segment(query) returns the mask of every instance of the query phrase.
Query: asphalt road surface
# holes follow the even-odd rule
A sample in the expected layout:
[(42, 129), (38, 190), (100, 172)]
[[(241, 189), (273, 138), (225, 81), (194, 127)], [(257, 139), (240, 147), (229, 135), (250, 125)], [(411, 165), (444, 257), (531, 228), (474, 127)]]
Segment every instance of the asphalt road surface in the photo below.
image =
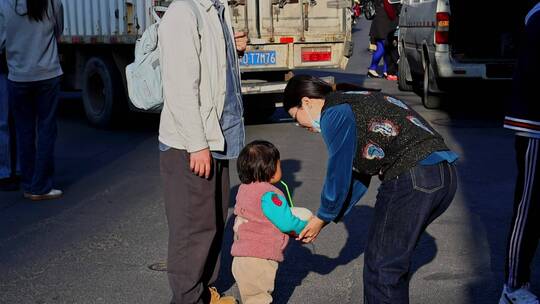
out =
[[(35, 203), (25, 201), (20, 193), (0, 193), (0, 303), (168, 303), (170, 293), (165, 272), (149, 269), (150, 265), (165, 262), (167, 234), (159, 172), (157, 132), (158, 119), (157, 115), (135, 115), (112, 130), (98, 130), (86, 124), (79, 98), (65, 98), (61, 106), (56, 158), (56, 184), (66, 192), (64, 198), (55, 201)], [(498, 83), (490, 89), (458, 88), (443, 110), (425, 110), (415, 93), (398, 91), (395, 82), (364, 79), (371, 55), (366, 51), (368, 24), (361, 22), (355, 30), (356, 51), (346, 71), (307, 71), (319, 75), (332, 75), (339, 81), (350, 81), (383, 90), (405, 101), (429, 120), (446, 139), (448, 145), (459, 154), (459, 189), (453, 204), (445, 214), (432, 224), (422, 238), (415, 254), (410, 292), (411, 304), (497, 303), (503, 280), (505, 242), (511, 215), (515, 169), (512, 133), (501, 128), (501, 106), (508, 84)], [(378, 183), (374, 181), (368, 193), (342, 223), (328, 225), (314, 245), (301, 245), (293, 240), (287, 250), (285, 262), (280, 265), (275, 292), (275, 303), (362, 303), (363, 295), (362, 281), (363, 255)], [(320, 135), (309, 133), (291, 123), (279, 109), (270, 121), (247, 125), (247, 140), (266, 139), (277, 145), (281, 152), (285, 180), (293, 190), (296, 204), (316, 211), (325, 172), (326, 152)], [(219, 290), (239, 296), (230, 271), (231, 220), (229, 221), (223, 256), (223, 267), (218, 284)], [(533, 276), (532, 290), (540, 294), (540, 275), (536, 269)], [(233, 168), (231, 176), (234, 193), (240, 183)]]

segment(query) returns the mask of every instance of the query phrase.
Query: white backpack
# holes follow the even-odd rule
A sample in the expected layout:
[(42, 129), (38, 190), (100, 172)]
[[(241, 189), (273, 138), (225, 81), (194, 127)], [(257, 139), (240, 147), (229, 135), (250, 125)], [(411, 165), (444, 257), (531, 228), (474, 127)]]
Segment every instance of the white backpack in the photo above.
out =
[[(139, 109), (149, 111), (159, 111), (163, 106), (164, 101), (160, 59), (160, 54), (158, 42), (158, 29), (161, 19), (156, 12), (165, 12), (167, 8), (157, 6), (152, 8), (152, 14), (156, 22), (149, 26), (137, 41), (135, 47), (135, 58), (133, 63), (129, 64), (126, 68), (126, 77), (129, 97), (133, 105)], [(201, 33), (202, 23), (199, 9), (195, 5), (194, 0), (181, 0), (190, 3), (196, 16), (199, 33)]]

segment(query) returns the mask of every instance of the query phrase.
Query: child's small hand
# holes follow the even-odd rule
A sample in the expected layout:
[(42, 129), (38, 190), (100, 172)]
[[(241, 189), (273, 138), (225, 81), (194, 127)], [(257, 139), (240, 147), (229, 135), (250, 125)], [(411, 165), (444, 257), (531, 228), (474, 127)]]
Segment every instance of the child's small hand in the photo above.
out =
[(248, 222), (248, 220), (241, 216), (237, 215), (234, 222), (233, 229), (234, 232), (237, 233), (239, 229), (240, 225), (241, 225)]

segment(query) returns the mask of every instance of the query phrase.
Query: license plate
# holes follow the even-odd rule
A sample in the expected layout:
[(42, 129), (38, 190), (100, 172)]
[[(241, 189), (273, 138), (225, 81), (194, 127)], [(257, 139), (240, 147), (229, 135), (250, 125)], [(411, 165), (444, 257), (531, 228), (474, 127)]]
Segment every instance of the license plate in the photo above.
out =
[(244, 55), (240, 60), (240, 65), (245, 66), (271, 65), (276, 65), (276, 51), (247, 51)]

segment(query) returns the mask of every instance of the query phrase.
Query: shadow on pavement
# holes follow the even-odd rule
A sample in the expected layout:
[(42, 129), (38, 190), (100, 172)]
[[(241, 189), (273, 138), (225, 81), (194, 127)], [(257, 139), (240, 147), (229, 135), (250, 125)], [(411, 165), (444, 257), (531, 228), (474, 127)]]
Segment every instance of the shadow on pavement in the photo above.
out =
[[(372, 207), (363, 205), (353, 208), (343, 221), (348, 235), (346, 242), (336, 258), (331, 258), (321, 254), (317, 253), (317, 243), (311, 244), (303, 244), (291, 238), (285, 253), (285, 261), (280, 263), (275, 285), (274, 298), (274, 303), (288, 303), (296, 288), (301, 288), (302, 282), (309, 274), (313, 272), (321, 275), (325, 275), (330, 273), (340, 266), (348, 265), (364, 253), (367, 238), (367, 234), (361, 231), (368, 231), (374, 211)], [(220, 275), (217, 284), (218, 290), (229, 290), (235, 283), (231, 271), (232, 257), (229, 253), (232, 243), (232, 228), (235, 217), (231, 217), (227, 223), (225, 239), (222, 254)], [(424, 233), (416, 249), (411, 267), (411, 276), (421, 267), (429, 263), (435, 258), (437, 251), (435, 240), (430, 234)], [(361, 270), (354, 274), (361, 277)]]
[[(81, 203), (86, 199), (107, 191), (111, 187), (111, 183), (122, 180), (122, 171), (136, 172), (141, 169), (154, 171), (159, 175), (159, 165), (157, 147), (157, 127), (159, 120), (159, 115), (151, 114), (131, 114), (121, 118), (112, 129), (98, 129), (89, 125), (86, 121), (81, 100), (76, 96), (68, 95), (62, 98), (58, 113), (58, 138), (56, 144), (55, 158), (56, 168), (54, 178), (55, 182), (54, 186), (64, 191), (64, 198), (50, 202), (32, 203), (23, 199), (21, 192), (11, 193), (0, 193), (0, 240), (15, 235), (27, 227), (39, 222), (53, 217)], [(145, 156), (142, 163), (129, 163), (129, 158), (134, 158), (133, 151), (138, 150), (147, 140), (155, 138), (156, 154)]]
[[(449, 94), (446, 105), (442, 109), (449, 117), (432, 120), (433, 125), (446, 127), (462, 150), (457, 166), (460, 180), (459, 188), (469, 215), (469, 229), (475, 233), (468, 237), (472, 242), (473, 252), (466, 258), (472, 267), (468, 273), (470, 283), (466, 284), (467, 303), (497, 303), (503, 286), (506, 243), (512, 212), (516, 167), (514, 148), (514, 133), (502, 128), (504, 116), (504, 105), (510, 94), (510, 82), (502, 82), (492, 85), (470, 86), (462, 87)], [(532, 278), (532, 290), (539, 292), (540, 273), (536, 272)], [(539, 265), (538, 253), (534, 265)], [(487, 255), (489, 260), (483, 259)]]
[[(322, 275), (325, 275), (330, 273), (340, 266), (348, 265), (364, 253), (367, 240), (367, 233), (361, 233), (369, 230), (374, 211), (372, 207), (362, 205), (352, 209), (350, 213), (346, 215), (343, 222), (345, 226), (348, 236), (345, 244), (336, 258), (331, 258), (317, 253), (317, 243), (306, 245), (292, 239), (291, 240), (287, 249), (284, 262), (280, 264), (276, 281), (276, 286), (274, 294), (274, 303), (287, 303), (294, 292), (294, 290), (302, 285), (302, 281), (312, 272)], [(413, 262), (411, 266), (411, 276), (422, 266), (432, 261), (436, 255), (437, 251), (435, 240), (431, 235), (424, 233), (418, 246), (415, 252)], [(354, 275), (359, 277), (363, 274), (359, 271)], [(362, 288), (360, 285), (352, 288)]]

